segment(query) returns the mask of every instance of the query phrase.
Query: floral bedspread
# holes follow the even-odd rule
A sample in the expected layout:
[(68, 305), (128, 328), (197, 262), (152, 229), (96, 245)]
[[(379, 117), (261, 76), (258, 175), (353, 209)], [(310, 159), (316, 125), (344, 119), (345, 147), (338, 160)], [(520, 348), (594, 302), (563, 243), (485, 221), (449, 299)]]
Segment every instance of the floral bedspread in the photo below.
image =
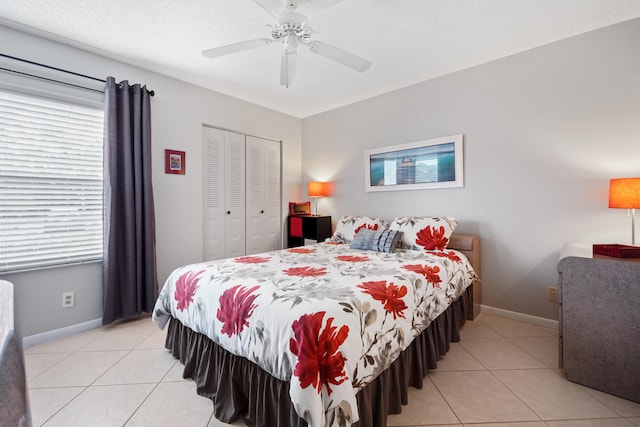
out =
[(457, 251), (422, 252), (409, 250), (393, 253), (354, 250), (343, 244), (320, 243), (314, 245), (185, 266), (175, 270), (163, 286), (154, 309), (153, 321), (162, 329), (171, 315), (193, 330), (203, 334), (233, 354), (247, 358), (275, 377), (290, 382), (290, 397), (298, 414), (312, 426), (350, 425), (358, 420), (356, 393), (390, 365), (407, 346), (472, 283), (476, 276), (466, 258)]

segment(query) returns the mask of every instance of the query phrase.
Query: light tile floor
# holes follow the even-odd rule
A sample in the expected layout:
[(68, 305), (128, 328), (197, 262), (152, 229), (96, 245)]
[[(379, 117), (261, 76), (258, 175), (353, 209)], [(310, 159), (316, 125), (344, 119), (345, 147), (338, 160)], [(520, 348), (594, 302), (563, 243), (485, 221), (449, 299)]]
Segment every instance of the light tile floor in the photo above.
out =
[[(402, 414), (390, 416), (387, 423), (391, 426), (579, 427), (607, 427), (640, 426), (640, 404), (626, 400), (569, 382), (558, 368), (557, 331), (492, 315), (482, 315), (475, 321), (466, 323), (461, 332), (461, 342), (452, 344), (450, 352), (438, 364), (438, 369), (430, 371), (422, 389), (409, 389), (409, 405), (403, 408)], [(88, 331), (27, 349), (25, 355), (33, 419), (36, 426), (182, 426), (207, 427), (227, 425), (213, 418), (212, 402), (196, 395), (194, 381), (182, 379), (182, 365), (164, 349), (164, 332), (157, 329), (148, 318)]]

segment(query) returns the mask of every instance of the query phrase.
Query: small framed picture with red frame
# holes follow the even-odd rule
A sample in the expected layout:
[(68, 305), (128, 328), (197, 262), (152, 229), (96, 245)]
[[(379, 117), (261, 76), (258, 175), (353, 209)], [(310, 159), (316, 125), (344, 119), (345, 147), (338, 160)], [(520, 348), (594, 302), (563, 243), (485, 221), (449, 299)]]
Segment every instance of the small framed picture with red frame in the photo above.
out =
[(185, 175), (185, 151), (180, 151), (165, 149), (165, 174), (176, 174)]

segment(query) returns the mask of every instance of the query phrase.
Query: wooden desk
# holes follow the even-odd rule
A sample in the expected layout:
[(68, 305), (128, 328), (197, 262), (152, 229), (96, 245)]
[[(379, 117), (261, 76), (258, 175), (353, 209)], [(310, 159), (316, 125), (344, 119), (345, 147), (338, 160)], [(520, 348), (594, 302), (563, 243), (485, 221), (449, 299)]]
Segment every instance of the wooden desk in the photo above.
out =
[(332, 231), (331, 216), (301, 215), (290, 215), (288, 218), (287, 247), (303, 246), (305, 239), (311, 239), (317, 242), (321, 242), (332, 236)]

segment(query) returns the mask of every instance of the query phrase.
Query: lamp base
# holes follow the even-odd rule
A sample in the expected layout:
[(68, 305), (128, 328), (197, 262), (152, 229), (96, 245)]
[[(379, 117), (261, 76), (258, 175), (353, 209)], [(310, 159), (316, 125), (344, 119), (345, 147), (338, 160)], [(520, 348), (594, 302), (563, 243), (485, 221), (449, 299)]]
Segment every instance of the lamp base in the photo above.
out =
[(631, 238), (632, 245), (635, 245), (635, 208), (631, 208), (630, 210), (631, 222), (632, 232), (631, 230), (632, 236), (632, 240)]

